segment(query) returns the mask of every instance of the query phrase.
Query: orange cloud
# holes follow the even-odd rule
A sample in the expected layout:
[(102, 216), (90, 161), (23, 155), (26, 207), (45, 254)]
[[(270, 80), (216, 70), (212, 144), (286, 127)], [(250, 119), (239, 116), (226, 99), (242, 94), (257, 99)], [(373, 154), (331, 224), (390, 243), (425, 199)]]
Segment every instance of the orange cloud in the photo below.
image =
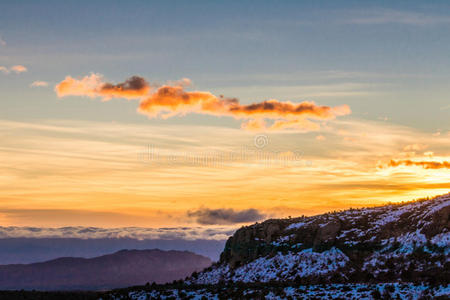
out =
[(185, 91), (182, 86), (170, 86), (166, 85), (159, 88), (155, 92), (145, 99), (140, 102), (139, 111), (152, 117), (155, 117), (165, 112), (168, 114), (162, 116), (164, 117), (172, 116), (178, 114), (184, 114), (188, 112), (201, 112), (213, 114), (223, 114), (226, 110), (225, 106), (227, 105), (228, 100), (224, 99), (220, 99), (208, 92), (194, 91)]
[[(76, 79), (68, 76), (54, 88), (58, 97), (73, 96), (102, 97), (104, 101), (113, 98), (140, 99), (138, 111), (151, 117), (159, 117), (166, 118), (178, 115), (184, 115), (188, 113), (198, 113), (222, 116), (229, 116), (238, 119), (250, 119), (241, 126), (246, 129), (255, 130), (265, 129), (272, 130), (292, 129), (308, 131), (320, 129), (320, 125), (309, 120), (331, 120), (338, 116), (346, 115), (351, 113), (349, 106), (345, 105), (334, 107), (316, 105), (314, 102), (308, 102), (294, 103), (289, 101), (283, 102), (276, 100), (271, 100), (245, 105), (241, 104), (237, 98), (227, 98), (203, 91), (186, 91), (185, 87), (190, 85), (191, 81), (185, 78), (157, 88), (153, 90), (148, 82), (140, 76), (134, 76), (119, 84), (113, 84), (104, 82), (102, 75), (93, 73), (80, 79)], [(273, 124), (266, 129), (264, 118), (273, 120)]]
[(293, 103), (288, 101), (286, 102), (281, 102), (277, 100), (270, 100), (247, 105), (243, 105), (235, 98), (226, 98), (222, 96), (216, 96), (209, 92), (195, 91), (187, 91), (181, 86), (170, 86), (166, 85), (159, 88), (152, 94), (140, 102), (138, 111), (152, 117), (156, 117), (160, 115), (164, 118), (180, 114), (184, 114), (191, 112), (251, 119), (242, 125), (243, 128), (252, 129), (265, 129), (265, 124), (262, 119), (272, 119), (276, 121), (267, 129), (274, 130), (290, 128), (295, 129), (317, 130), (321, 126), (305, 119), (309, 118), (320, 120), (326, 120), (333, 119), (337, 116), (347, 115), (351, 113), (350, 108), (346, 105), (334, 107), (323, 106), (319, 106), (312, 102)]
[(391, 160), (388, 165), (390, 167), (396, 167), (401, 165), (408, 166), (419, 166), (424, 168), (425, 169), (444, 169), (442, 168), (450, 169), (450, 162), (445, 161), (441, 162), (431, 161), (419, 161), (405, 160), (401, 160), (395, 161), (397, 160)]
[(122, 83), (116, 84), (107, 83), (103, 81), (103, 75), (93, 73), (80, 79), (76, 79), (68, 75), (63, 81), (56, 85), (55, 90), (58, 97), (73, 96), (84, 96), (93, 98), (96, 97), (102, 97), (104, 101), (116, 98), (137, 99), (149, 94), (150, 90), (150, 86), (142, 77), (134, 76)]
[(28, 71), (27, 70), (27, 68), (25, 66), (21, 65), (16, 65), (12, 66), (10, 70), (16, 73), (20, 73)]

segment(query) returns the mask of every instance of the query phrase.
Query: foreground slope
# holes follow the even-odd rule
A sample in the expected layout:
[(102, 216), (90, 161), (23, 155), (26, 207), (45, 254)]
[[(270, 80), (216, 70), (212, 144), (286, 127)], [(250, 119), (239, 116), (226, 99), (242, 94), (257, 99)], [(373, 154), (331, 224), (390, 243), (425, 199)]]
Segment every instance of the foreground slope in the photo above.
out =
[(331, 213), (310, 217), (272, 220), (239, 229), (227, 242), (219, 263), (189, 279), (187, 284), (215, 284), (228, 281), (249, 283), (254, 282), (285, 281), (293, 281), (304, 284), (313, 284), (325, 282), (343, 283), (348, 282), (391, 282), (395, 281), (440, 283), (447, 284), (450, 279), (450, 225), (450, 193), (430, 200), (421, 200), (409, 203)]
[(23, 289), (52, 290), (91, 290), (108, 289), (136, 285), (140, 285), (150, 282), (164, 283), (180, 279), (211, 265), (210, 259), (187, 251), (164, 251), (156, 250), (124, 250), (111, 254), (88, 259), (67, 257), (40, 263), (27, 264), (5, 265), (0, 266), (0, 290)]

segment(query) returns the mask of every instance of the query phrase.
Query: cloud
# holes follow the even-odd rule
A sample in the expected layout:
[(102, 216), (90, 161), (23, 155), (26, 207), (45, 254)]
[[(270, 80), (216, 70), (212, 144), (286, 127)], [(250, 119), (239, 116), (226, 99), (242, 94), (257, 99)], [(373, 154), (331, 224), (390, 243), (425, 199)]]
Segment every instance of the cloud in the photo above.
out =
[[(192, 83), (189, 79), (184, 79), (154, 88), (142, 77), (134, 76), (119, 84), (114, 84), (105, 82), (102, 75), (93, 73), (78, 80), (68, 76), (54, 88), (58, 97), (75, 96), (99, 97), (106, 101), (113, 98), (140, 99), (138, 111), (152, 118), (157, 117), (165, 118), (192, 113), (206, 114), (218, 116), (226, 116), (249, 120), (242, 124), (242, 128), (254, 130), (256, 129), (273, 130), (293, 129), (307, 131), (318, 130), (320, 125), (309, 120), (331, 120), (339, 116), (349, 115), (351, 111), (348, 105), (342, 105), (334, 107), (320, 106), (310, 101), (296, 103), (288, 101), (283, 102), (273, 99), (245, 105), (240, 103), (237, 98), (227, 98), (221, 95), (217, 96), (207, 91), (187, 91), (185, 88)], [(266, 127), (265, 119), (273, 120), (273, 124)]]
[(48, 86), (48, 82), (44, 81), (35, 81), (29, 86), (32, 87), (46, 87)]
[(26, 67), (22, 65), (15, 65), (10, 68), (11, 71), (17, 73), (17, 74), (21, 73), (26, 72), (28, 71)]
[(124, 83), (113, 84), (105, 82), (101, 74), (93, 73), (80, 79), (76, 79), (68, 75), (63, 81), (56, 85), (55, 90), (58, 97), (73, 96), (84, 96), (92, 98), (101, 97), (105, 101), (115, 98), (137, 99), (146, 95), (150, 92), (150, 86), (142, 77), (134, 76), (128, 79)]
[(446, 24), (450, 24), (450, 17), (446, 16), (433, 15), (429, 15), (422, 13), (413, 12), (409, 11), (403, 11), (384, 9), (380, 9), (378, 10), (373, 10), (361, 12), (356, 13), (360, 16), (352, 17), (348, 18), (344, 23), (355, 24), (366, 24), (370, 25), (393, 24), (413, 25), (420, 26)]
[(9, 68), (8, 68), (4, 66), (0, 66), (0, 71), (6, 74), (13, 72), (17, 74), (21, 73), (26, 72), (28, 71), (26, 67), (22, 65), (15, 65)]
[(107, 83), (103, 84), (99, 91), (101, 95), (106, 98), (110, 97), (111, 98), (115, 97), (120, 98), (137, 98), (150, 92), (150, 86), (144, 78), (137, 76), (133, 76), (125, 81), (125, 82), (114, 85), (115, 84)]
[(433, 161), (422, 161), (402, 160), (391, 160), (388, 165), (390, 167), (397, 167), (402, 165), (405, 166), (419, 166), (425, 169), (450, 169), (450, 162), (445, 161), (441, 162)]
[(0, 46), (6, 46), (7, 44), (1, 36), (0, 37)]
[(238, 211), (231, 209), (212, 209), (204, 208), (194, 211), (188, 211), (187, 216), (195, 219), (197, 223), (204, 225), (224, 225), (229, 224), (244, 223), (255, 222), (260, 220), (266, 218), (266, 216), (255, 209), (249, 209)]

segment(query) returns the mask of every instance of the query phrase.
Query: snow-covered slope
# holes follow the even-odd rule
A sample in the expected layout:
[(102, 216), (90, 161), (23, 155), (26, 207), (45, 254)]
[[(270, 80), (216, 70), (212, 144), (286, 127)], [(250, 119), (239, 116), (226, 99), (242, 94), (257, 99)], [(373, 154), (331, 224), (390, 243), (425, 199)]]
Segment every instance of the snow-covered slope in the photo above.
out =
[(102, 299), (112, 299), (117, 300), (134, 299), (138, 300), (155, 299), (191, 299), (195, 300), (210, 299), (306, 299), (359, 299), (363, 300), (382, 299), (406, 299), (410, 300), (431, 299), (447, 299), (450, 292), (450, 286), (432, 286), (420, 284), (411, 284), (389, 283), (387, 284), (335, 284), (313, 285), (283, 286), (272, 285), (244, 286), (235, 285), (223, 286), (215, 286), (194, 288), (186, 286), (182, 286), (166, 288), (157, 288), (146, 290), (124, 291), (118, 291)]
[(317, 216), (292, 219), (271, 220), (239, 229), (228, 241), (219, 263), (201, 273), (195, 274), (187, 280), (187, 284), (215, 284), (228, 281), (249, 283), (250, 282), (291, 281), (302, 283), (318, 283), (330, 280), (337, 283), (348, 282), (434, 281), (441, 283), (448, 283), (450, 276), (450, 234), (449, 229), (450, 193), (430, 200), (423, 200), (402, 204), (330, 213)]

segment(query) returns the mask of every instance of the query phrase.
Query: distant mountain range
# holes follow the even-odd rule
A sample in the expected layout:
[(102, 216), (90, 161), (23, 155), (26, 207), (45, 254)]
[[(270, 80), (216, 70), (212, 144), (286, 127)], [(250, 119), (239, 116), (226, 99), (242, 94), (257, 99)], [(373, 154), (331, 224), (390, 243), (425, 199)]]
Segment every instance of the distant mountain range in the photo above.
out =
[(123, 250), (115, 253), (88, 259), (84, 258), (65, 257), (39, 263), (27, 264), (0, 265), (0, 290), (24, 289), (49, 290), (100, 290), (137, 285), (143, 285), (149, 282), (164, 283), (185, 278), (195, 271), (199, 271), (211, 265), (212, 261), (209, 258), (186, 251), (163, 251), (155, 249), (153, 250)]
[(359, 298), (389, 299), (399, 297), (403, 299), (436, 299), (440, 297), (447, 300), (450, 294), (450, 193), (433, 199), (424, 199), (406, 203), (328, 213), (316, 216), (284, 219), (273, 219), (239, 229), (227, 242), (219, 262), (192, 276), (181, 284), (153, 287), (145, 289), (133, 288), (112, 293), (116, 300), (123, 296), (135, 299), (149, 299), (173, 296), (176, 300), (182, 295), (197, 297), (256, 298), (284, 299), (289, 296), (294, 299), (327, 299), (333, 295), (343, 298)]
[[(106, 253), (113, 253), (125, 249), (135, 249), (140, 250), (151, 249), (188, 251), (193, 252), (210, 258), (214, 261), (218, 261), (225, 244), (226, 240), (214, 240), (198, 239), (194, 240), (182, 239), (157, 239), (133, 238), (125, 237), (119, 238), (115, 237), (107, 238), (88, 238), (38, 237), (5, 237), (5, 230), (8, 234), (9, 227), (0, 227), (0, 265), (7, 264), (26, 264), (45, 261), (61, 257), (78, 257), (91, 258), (103, 255)], [(35, 228), (24, 228), (16, 227), (17, 231), (29, 229), (28, 231), (35, 230)], [(80, 230), (87, 229), (82, 227)]]

